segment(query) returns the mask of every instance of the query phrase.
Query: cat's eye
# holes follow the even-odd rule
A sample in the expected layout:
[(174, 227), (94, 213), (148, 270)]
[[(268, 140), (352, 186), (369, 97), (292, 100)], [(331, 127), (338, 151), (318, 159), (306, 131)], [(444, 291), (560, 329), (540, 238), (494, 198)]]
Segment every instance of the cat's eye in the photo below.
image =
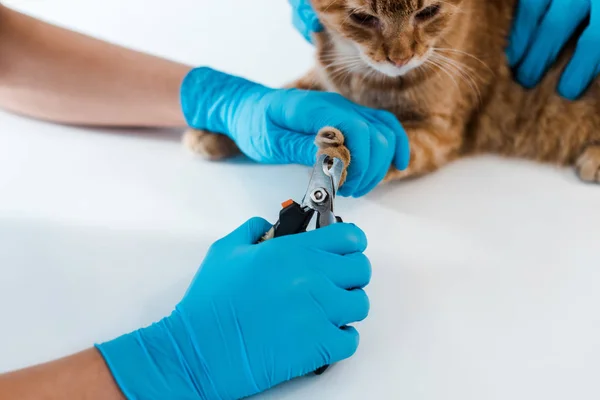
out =
[(356, 23), (363, 26), (374, 27), (378, 26), (379, 24), (379, 19), (376, 17), (372, 15), (364, 13), (358, 12), (353, 12), (350, 14), (350, 18)]
[(439, 14), (441, 8), (440, 4), (434, 4), (423, 9), (416, 14), (415, 17), (416, 20), (421, 22), (426, 21), (434, 17)]

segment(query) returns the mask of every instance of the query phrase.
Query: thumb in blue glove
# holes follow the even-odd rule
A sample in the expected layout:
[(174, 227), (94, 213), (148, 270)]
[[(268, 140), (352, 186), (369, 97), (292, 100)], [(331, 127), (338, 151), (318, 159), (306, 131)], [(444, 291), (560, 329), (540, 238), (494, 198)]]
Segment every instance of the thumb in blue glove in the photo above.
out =
[(340, 361), (353, 355), (359, 343), (358, 331), (347, 325), (364, 319), (369, 311), (369, 301), (363, 289), (369, 282), (371, 271), (369, 261), (363, 254), (367, 244), (364, 233), (353, 225), (340, 223), (302, 234), (273, 239), (258, 245), (254, 243), (272, 226), (262, 219), (255, 217), (212, 246), (188, 290), (171, 315), (155, 324), (97, 346), (124, 394), (132, 399), (238, 399), (261, 392), (290, 379), (308, 374), (322, 366)]

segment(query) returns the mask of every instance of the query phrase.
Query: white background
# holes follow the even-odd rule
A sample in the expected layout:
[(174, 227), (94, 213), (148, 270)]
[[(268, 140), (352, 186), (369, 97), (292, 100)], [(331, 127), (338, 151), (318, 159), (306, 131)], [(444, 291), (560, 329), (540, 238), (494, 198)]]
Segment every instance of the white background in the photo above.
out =
[[(600, 187), (581, 184), (572, 171), (520, 161), (485, 157), (457, 162), (434, 175), (415, 181), (384, 186), (362, 199), (338, 199), (338, 210), (345, 220), (358, 223), (369, 235), (374, 274), (369, 291), (373, 307), (370, 319), (359, 325), (362, 345), (354, 358), (334, 366), (321, 377), (298, 380), (267, 393), (265, 398), (397, 399), (598, 399), (600, 364)], [(255, 214), (275, 221), (280, 202), (290, 197), (300, 198), (307, 183), (307, 167), (202, 162), (188, 154), (179, 143), (179, 132), (159, 131), (86, 130), (40, 123), (0, 112), (0, 372), (64, 356), (161, 318), (177, 303), (210, 243)], [(39, 17), (122, 44), (195, 65), (208, 65), (274, 86), (298, 77), (311, 65), (312, 50), (291, 27), (286, 0), (134, 0), (121, 1), (41, 0), (8, 1)]]

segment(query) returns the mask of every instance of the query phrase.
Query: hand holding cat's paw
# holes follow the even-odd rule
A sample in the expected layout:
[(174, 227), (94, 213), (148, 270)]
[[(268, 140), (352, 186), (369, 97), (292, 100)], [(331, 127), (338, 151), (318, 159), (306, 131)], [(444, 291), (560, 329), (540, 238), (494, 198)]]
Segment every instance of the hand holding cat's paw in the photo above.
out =
[[(386, 131), (382, 132), (371, 132), (371, 141), (366, 145), (374, 155), (372, 159), (373, 165), (364, 175), (358, 189), (353, 192), (343, 188), (343, 186), (348, 176), (348, 171), (351, 164), (351, 151), (346, 147), (344, 134), (340, 130), (330, 126), (322, 128), (318, 133), (315, 142), (319, 149), (318, 154), (325, 154), (331, 157), (340, 159), (344, 164), (344, 169), (340, 183), (340, 192), (352, 195), (356, 197), (362, 196), (371, 190), (384, 179), (392, 163), (398, 165), (398, 169), (404, 170), (408, 164), (409, 153), (408, 142), (403, 138), (397, 139), (395, 135)], [(393, 120), (387, 121), (392, 129), (394, 128), (394, 120), (397, 125), (397, 131), (404, 132), (400, 125), (392, 115)], [(391, 160), (388, 159), (390, 150), (397, 152)], [(383, 120), (390, 117), (385, 114), (381, 114)], [(358, 150), (359, 154), (364, 148)], [(363, 127), (366, 131), (369, 127)], [(395, 145), (399, 140), (400, 142), (397, 146)], [(358, 162), (363, 161), (359, 159)]]
[(348, 176), (346, 185), (340, 189), (340, 194), (346, 196), (361, 197), (373, 190), (376, 186), (384, 180), (391, 166), (404, 171), (408, 166), (410, 158), (410, 148), (408, 138), (405, 131), (395, 116), (385, 111), (377, 110), (357, 106), (357, 115), (363, 117), (363, 121), (352, 119), (338, 127), (346, 138), (344, 144), (352, 158), (352, 162), (348, 167)]
[[(319, 130), (315, 142), (318, 148), (318, 154), (324, 154), (338, 158), (344, 162), (345, 168), (340, 186), (340, 195), (358, 197), (365, 195), (377, 186), (385, 177), (391, 165), (401, 170), (406, 169), (409, 163), (410, 153), (408, 139), (404, 130), (396, 118), (391, 114), (385, 111), (375, 110), (357, 105), (338, 95), (331, 95), (332, 104), (341, 108), (334, 113), (332, 109), (327, 115), (327, 119), (332, 122)], [(348, 111), (342, 112), (343, 108), (348, 107)]]
[[(245, 155), (258, 162), (274, 164), (302, 164), (308, 166), (313, 166), (319, 149), (329, 145), (330, 151), (336, 147), (347, 166), (347, 177), (344, 185), (338, 193), (343, 196), (361, 196), (369, 192), (383, 180), (391, 164), (402, 170), (407, 167), (409, 158), (408, 139), (404, 130), (396, 118), (390, 113), (357, 105), (339, 94), (293, 89), (273, 89), (236, 77), (206, 68), (199, 68), (190, 72), (185, 79), (181, 89), (182, 107), (188, 124), (199, 131), (185, 137), (189, 147), (214, 158), (230, 154), (231, 142), (204, 137), (200, 131), (218, 132), (230, 138)], [(321, 135), (316, 134), (325, 127), (333, 127), (335, 131), (327, 130)], [(327, 132), (335, 134), (328, 139)], [(353, 161), (349, 165), (350, 155)]]

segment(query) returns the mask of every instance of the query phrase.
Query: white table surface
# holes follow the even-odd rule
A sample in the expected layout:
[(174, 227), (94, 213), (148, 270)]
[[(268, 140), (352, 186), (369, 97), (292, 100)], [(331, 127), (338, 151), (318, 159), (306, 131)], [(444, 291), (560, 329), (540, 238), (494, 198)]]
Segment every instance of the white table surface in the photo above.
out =
[[(520, 161), (486, 157), (461, 161), (425, 179), (381, 187), (363, 199), (338, 199), (339, 214), (363, 227), (371, 240), (368, 252), (374, 264), (373, 280), (368, 290), (373, 305), (370, 318), (358, 326), (363, 340), (355, 357), (334, 367), (321, 377), (297, 380), (265, 394), (264, 398), (314, 399), (599, 399), (600, 345), (600, 187), (581, 184), (571, 171)], [(69, 354), (156, 320), (167, 313), (183, 293), (209, 244), (255, 214), (275, 221), (281, 200), (302, 195), (309, 175), (306, 167), (204, 162), (189, 155), (179, 143), (179, 132), (92, 130), (52, 125), (0, 112), (0, 371), (7, 371)], [(289, 24), (289, 10), (285, 0), (170, 0), (86, 1), (74, 0), (15, 0), (8, 2), (31, 14), (126, 45), (196, 65), (206, 64), (271, 85), (279, 85), (300, 75), (311, 63), (311, 50)]]

